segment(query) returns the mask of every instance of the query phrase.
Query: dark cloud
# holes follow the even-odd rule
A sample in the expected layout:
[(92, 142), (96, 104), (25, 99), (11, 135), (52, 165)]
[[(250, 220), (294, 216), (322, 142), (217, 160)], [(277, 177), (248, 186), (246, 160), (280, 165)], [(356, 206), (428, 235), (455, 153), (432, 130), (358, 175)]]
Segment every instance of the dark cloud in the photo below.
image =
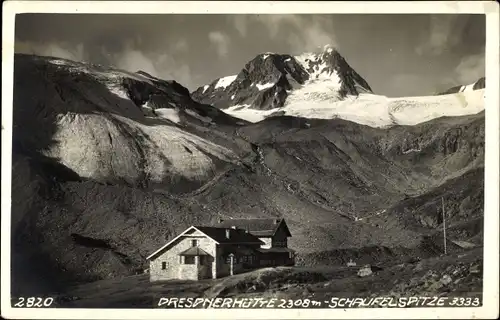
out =
[(346, 59), (369, 83), (376, 93), (396, 96), (428, 94), (447, 86), (472, 82), (484, 74), (485, 19), (483, 15), (262, 15), (134, 15), (56, 14), (23, 14), (16, 16), (16, 52), (56, 56), (77, 60), (110, 65), (133, 71), (143, 70), (162, 78), (174, 79), (193, 89), (219, 77), (238, 73), (247, 61), (262, 52), (297, 53), (314, 50), (327, 44), (335, 45)]

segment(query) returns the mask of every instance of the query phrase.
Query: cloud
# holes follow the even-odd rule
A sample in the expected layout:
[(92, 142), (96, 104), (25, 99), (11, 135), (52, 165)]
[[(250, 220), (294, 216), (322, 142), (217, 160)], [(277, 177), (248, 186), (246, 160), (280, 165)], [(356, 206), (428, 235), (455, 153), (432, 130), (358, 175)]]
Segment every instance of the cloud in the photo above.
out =
[(41, 43), (29, 41), (16, 41), (15, 46), (16, 53), (22, 53), (63, 58), (75, 61), (89, 62), (106, 65), (133, 72), (141, 70), (151, 74), (162, 79), (173, 79), (187, 87), (193, 86), (194, 79), (189, 66), (175, 56), (176, 52), (180, 54), (188, 50), (188, 45), (186, 41), (182, 39), (172, 44), (168, 50), (172, 54), (167, 54), (163, 51), (159, 52), (153, 51), (146, 51), (141, 48), (142, 39), (139, 37), (125, 41), (118, 46), (113, 46), (109, 47), (103, 46), (96, 47), (92, 46), (90, 51), (83, 43), (73, 44), (66, 42), (49, 42)]
[(134, 72), (141, 70), (159, 78), (168, 80), (172, 79), (189, 88), (193, 83), (193, 79), (190, 67), (177, 59), (173, 56), (165, 53), (149, 52), (145, 52), (139, 49), (130, 47), (130, 43), (128, 48), (122, 51), (113, 54), (109, 54), (113, 63), (117, 68)]
[(247, 15), (231, 15), (227, 16), (227, 20), (228, 19), (230, 23), (232, 23), (234, 27), (242, 37), (246, 37), (247, 33), (248, 17)]
[(332, 30), (333, 28), (330, 21), (322, 19), (315, 19), (309, 22), (302, 19), (294, 22), (301, 32), (295, 33), (291, 33), (287, 40), (291, 48), (292, 52), (310, 51), (326, 45), (330, 45), (338, 47)]
[(188, 51), (189, 47), (187, 41), (184, 39), (180, 39), (172, 45), (172, 50), (175, 52), (184, 52)]
[(415, 49), (415, 52), (419, 55), (427, 55), (434, 56), (443, 54), (446, 51), (451, 49), (462, 41), (463, 32), (467, 24), (467, 19), (460, 19), (458, 15), (443, 14), (441, 15), (434, 15), (430, 16), (428, 32), (425, 37)]
[(210, 43), (216, 46), (217, 54), (221, 57), (226, 57), (229, 51), (229, 47), (230, 41), (229, 37), (225, 34), (219, 31), (213, 31), (208, 34), (208, 36)]
[(76, 45), (63, 42), (59, 43), (40, 43), (28, 41), (16, 41), (15, 46), (15, 52), (17, 53), (32, 54), (42, 56), (48, 56), (62, 58), (71, 60), (76, 61), (85, 61), (85, 56), (84, 47), (81, 43)]
[(144, 71), (153, 75), (159, 76), (161, 72), (156, 68), (155, 64), (152, 59), (148, 57), (142, 52), (138, 50), (130, 50), (115, 55), (114, 63), (118, 68), (130, 71)]
[(457, 80), (460, 84), (468, 84), (474, 82), (485, 75), (485, 53), (473, 55), (463, 58), (457, 67), (456, 66), (455, 72)]
[(255, 26), (264, 27), (269, 38), (277, 40), (284, 40), (288, 47), (289, 53), (301, 53), (307, 51), (313, 51), (328, 44), (338, 47), (333, 30), (333, 22), (331, 16), (309, 15), (300, 15), (285, 14), (281, 15), (236, 15), (228, 16), (228, 20), (237, 31), (241, 37), (246, 37), (249, 30)]
[(156, 59), (159, 70), (160, 69), (164, 79), (172, 79), (189, 88), (192, 89), (194, 78), (189, 65), (179, 63), (179, 60), (170, 55), (162, 54), (158, 56), (157, 55)]

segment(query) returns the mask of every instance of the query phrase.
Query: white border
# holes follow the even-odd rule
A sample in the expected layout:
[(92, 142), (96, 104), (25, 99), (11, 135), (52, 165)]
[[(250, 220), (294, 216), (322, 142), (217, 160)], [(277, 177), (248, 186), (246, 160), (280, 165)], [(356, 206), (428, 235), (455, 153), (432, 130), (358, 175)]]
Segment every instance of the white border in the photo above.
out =
[[(327, 1), (310, 2), (306, 1), (294, 2), (248, 1), (240, 2), (210, 1), (120, 1), (118, 6), (116, 1), (5, 1), (3, 5), (2, 82), (2, 137), (1, 242), (3, 250), (1, 252), (1, 306), (2, 316), (7, 318), (56, 319), (151, 319), (177, 318), (198, 319), (210, 317), (221, 319), (273, 319), (280, 318), (295, 319), (362, 318), (378, 319), (419, 318), (494, 318), (498, 317), (499, 225), (499, 73), (499, 4), (493, 1), (462, 1), (450, 2), (440, 1), (418, 2), (405, 1), (385, 2), (380, 1), (339, 2)], [(486, 100), (485, 191), (484, 270), (483, 308), (412, 308), (410, 312), (404, 309), (311, 309), (289, 310), (284, 309), (246, 310), (212, 309), (211, 310), (121, 309), (12, 309), (10, 303), (10, 220), (12, 120), (14, 31), (14, 19), (15, 13), (39, 13), (125, 13), (129, 14), (146, 13), (195, 13), (202, 14), (227, 13), (258, 13), (262, 14), (295, 13), (339, 14), (344, 13), (407, 13), (411, 14), (422, 13), (467, 13), (486, 14), (487, 35), (486, 54)]]

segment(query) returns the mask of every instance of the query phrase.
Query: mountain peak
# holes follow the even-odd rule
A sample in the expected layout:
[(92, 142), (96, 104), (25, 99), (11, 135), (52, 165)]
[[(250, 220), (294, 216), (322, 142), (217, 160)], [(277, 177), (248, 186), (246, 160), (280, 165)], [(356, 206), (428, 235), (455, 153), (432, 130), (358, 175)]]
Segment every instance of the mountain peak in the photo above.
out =
[[(235, 76), (216, 79), (210, 84), (199, 88), (191, 94), (193, 99), (206, 104), (210, 104), (223, 109), (234, 107), (243, 106), (255, 109), (264, 110), (283, 108), (289, 95), (293, 95), (296, 90), (300, 90), (315, 82), (319, 81), (324, 84), (323, 88), (324, 94), (330, 100), (341, 100), (350, 95), (355, 96), (367, 92), (373, 92), (368, 84), (357, 72), (353, 70), (333, 45), (328, 44), (318, 48), (317, 52), (304, 53), (298, 56), (268, 52), (259, 54), (245, 64), (244, 68)], [(218, 85), (223, 80), (224, 86)]]
[(336, 50), (336, 47), (334, 45), (330, 44), (327, 44), (323, 46), (323, 51), (328, 52), (333, 52), (331, 51)]

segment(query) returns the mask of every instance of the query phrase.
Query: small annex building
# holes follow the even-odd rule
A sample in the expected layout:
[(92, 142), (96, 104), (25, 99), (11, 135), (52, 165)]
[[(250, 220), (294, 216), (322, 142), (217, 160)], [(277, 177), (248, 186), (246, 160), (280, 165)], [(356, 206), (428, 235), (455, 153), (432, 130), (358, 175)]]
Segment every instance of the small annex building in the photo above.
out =
[(284, 219), (269, 219), (238, 219), (220, 220), (216, 226), (191, 226), (147, 257), (150, 265), (149, 272), (151, 281), (159, 281), (173, 279), (197, 280), (204, 279), (214, 279), (254, 269), (273, 266), (294, 265), (295, 261), (295, 251), (288, 248), (288, 238), (292, 236)]

